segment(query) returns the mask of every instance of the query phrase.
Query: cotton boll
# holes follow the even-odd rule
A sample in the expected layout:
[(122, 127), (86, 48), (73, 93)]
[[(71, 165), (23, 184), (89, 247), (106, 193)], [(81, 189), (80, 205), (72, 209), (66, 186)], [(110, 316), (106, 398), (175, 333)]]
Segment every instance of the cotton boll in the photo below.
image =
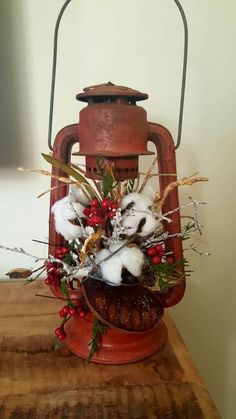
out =
[(137, 210), (146, 210), (151, 206), (153, 202), (151, 198), (146, 195), (142, 193), (138, 193), (134, 192), (127, 195), (122, 199), (121, 204), (121, 209), (125, 209), (127, 206), (133, 202), (134, 204), (132, 208), (136, 209)]
[(62, 218), (60, 216), (54, 215), (55, 225), (56, 232), (62, 235), (67, 241), (74, 240), (82, 235), (83, 231), (83, 230), (80, 226), (74, 225), (69, 221)]
[(100, 265), (103, 280), (113, 285), (120, 285), (120, 284), (122, 280), (121, 274), (122, 270), (122, 263), (120, 259), (117, 255), (112, 256), (107, 260), (103, 262), (102, 261), (107, 257), (111, 255), (111, 252), (107, 249), (101, 249), (96, 256), (95, 262)]
[(70, 192), (71, 200), (74, 202), (78, 202), (83, 205), (86, 206), (88, 206), (91, 199), (91, 196), (89, 196), (89, 198), (86, 197), (80, 189), (75, 186), (71, 186), (70, 188)]
[(132, 275), (137, 277), (141, 275), (142, 268), (144, 261), (144, 256), (142, 252), (139, 248), (135, 247), (131, 248), (128, 247), (124, 248), (120, 253), (120, 257), (122, 264)]
[(111, 284), (116, 285), (120, 285), (120, 284), (122, 280), (121, 274), (122, 270), (122, 262), (119, 256), (115, 255), (111, 257), (111, 258), (104, 262), (101, 262), (101, 270), (103, 279)]
[(139, 222), (141, 219), (143, 217), (139, 215), (138, 217), (133, 215), (126, 216), (122, 221), (122, 227), (124, 227), (124, 232), (127, 236), (131, 236), (135, 234), (137, 230)]
[[(86, 218), (86, 217), (83, 213), (83, 211), (85, 207), (81, 204), (76, 202), (77, 203), (72, 202), (71, 204), (71, 208), (75, 216), (75, 218), (80, 217), (81, 218)], [(77, 217), (76, 216), (77, 214)]]
[(100, 264), (100, 262), (110, 255), (110, 253), (108, 249), (103, 249), (99, 251), (96, 256), (95, 261), (96, 264)]
[(66, 196), (54, 204), (51, 209), (55, 216), (59, 216), (61, 218), (66, 220), (70, 219), (70, 220), (74, 219), (78, 217), (85, 217), (83, 213), (84, 206), (79, 203), (73, 202), (71, 202), (70, 196)]
[[(135, 212), (135, 211), (131, 214), (127, 214), (122, 221), (122, 227), (124, 227), (125, 231), (126, 236), (131, 236), (137, 233), (139, 236), (144, 237), (154, 232), (157, 228), (159, 224), (159, 222), (152, 214), (150, 210), (145, 210), (147, 211), (141, 211)], [(142, 226), (140, 226), (140, 223), (142, 223)]]
[(146, 223), (143, 226), (141, 230), (138, 234), (139, 236), (143, 237), (147, 236), (155, 231), (158, 227), (160, 223), (152, 214), (145, 214)]

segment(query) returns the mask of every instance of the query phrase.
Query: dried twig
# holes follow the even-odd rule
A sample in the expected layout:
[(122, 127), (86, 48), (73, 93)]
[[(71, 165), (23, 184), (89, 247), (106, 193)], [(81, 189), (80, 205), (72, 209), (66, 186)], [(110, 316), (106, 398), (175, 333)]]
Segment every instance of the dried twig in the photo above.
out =
[(141, 193), (144, 189), (148, 181), (151, 176), (151, 173), (153, 169), (157, 162), (157, 157), (155, 157), (153, 161), (144, 178), (143, 181), (139, 190), (139, 193)]
[(191, 177), (184, 177), (180, 179), (170, 183), (165, 189), (163, 195), (160, 200), (157, 196), (154, 200), (153, 205), (154, 210), (158, 213), (160, 212), (165, 201), (170, 192), (175, 188), (181, 186), (190, 186), (194, 183), (199, 182), (207, 182), (209, 178), (203, 177), (193, 177), (194, 175), (189, 176)]
[(51, 172), (41, 169), (29, 169), (19, 168), (16, 170), (23, 172), (39, 173), (40, 174), (51, 177), (51, 178), (56, 179), (64, 183), (69, 184), (71, 183), (71, 181), (70, 179), (66, 177), (53, 175)]

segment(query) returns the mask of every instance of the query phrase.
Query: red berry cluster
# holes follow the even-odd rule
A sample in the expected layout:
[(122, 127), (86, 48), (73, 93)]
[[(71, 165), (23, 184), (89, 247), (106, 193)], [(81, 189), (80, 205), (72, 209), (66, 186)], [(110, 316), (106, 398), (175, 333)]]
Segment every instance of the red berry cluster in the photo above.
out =
[(59, 316), (64, 319), (62, 324), (61, 325), (61, 326), (56, 329), (55, 330), (55, 335), (57, 336), (59, 340), (63, 340), (67, 337), (64, 327), (65, 322), (71, 317), (75, 316), (78, 313), (79, 317), (83, 318), (87, 315), (87, 311), (82, 300), (78, 300), (75, 305), (65, 305), (59, 312)]
[(58, 340), (62, 341), (63, 340), (67, 337), (66, 333), (64, 329), (64, 324), (61, 325), (61, 326), (56, 329), (55, 330), (55, 335), (57, 336)]
[(115, 216), (118, 205), (116, 202), (112, 201), (107, 198), (105, 198), (100, 202), (95, 198), (90, 201), (90, 206), (85, 208), (83, 212), (86, 217), (88, 217), (87, 221), (87, 225), (93, 227), (99, 225), (104, 225), (106, 221), (107, 217), (111, 219)]
[(47, 262), (46, 265), (47, 272), (47, 276), (45, 280), (45, 284), (48, 285), (54, 285), (54, 286), (58, 285), (59, 281), (58, 283), (59, 276), (60, 276), (62, 272), (61, 273), (62, 264), (55, 262)]
[[(59, 283), (59, 279), (61, 275), (62, 277), (63, 272), (62, 271), (62, 264), (57, 262), (46, 262), (47, 276), (45, 280), (45, 284), (48, 285), (52, 285), (57, 286)], [(68, 247), (64, 246), (61, 247), (56, 250), (55, 258), (62, 260), (69, 252), (70, 251)]]
[(149, 247), (146, 249), (146, 253), (150, 258), (151, 256), (153, 264), (157, 265), (160, 264), (164, 253), (162, 246), (159, 244), (155, 244), (157, 245)]
[(55, 253), (56, 258), (61, 259), (63, 259), (69, 252), (70, 251), (68, 247), (67, 246), (63, 246), (61, 247), (56, 250), (56, 255)]

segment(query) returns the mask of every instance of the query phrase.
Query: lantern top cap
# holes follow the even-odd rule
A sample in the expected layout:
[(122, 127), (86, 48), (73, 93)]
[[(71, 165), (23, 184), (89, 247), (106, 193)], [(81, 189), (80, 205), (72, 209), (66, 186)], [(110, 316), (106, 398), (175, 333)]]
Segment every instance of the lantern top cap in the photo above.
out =
[(148, 99), (148, 94), (140, 92), (131, 88), (123, 86), (118, 86), (110, 82), (102, 84), (90, 86), (83, 89), (84, 92), (76, 95), (76, 99), (83, 102), (88, 102), (94, 98), (94, 101), (98, 102), (102, 101), (107, 98), (125, 98), (131, 102), (134, 102)]

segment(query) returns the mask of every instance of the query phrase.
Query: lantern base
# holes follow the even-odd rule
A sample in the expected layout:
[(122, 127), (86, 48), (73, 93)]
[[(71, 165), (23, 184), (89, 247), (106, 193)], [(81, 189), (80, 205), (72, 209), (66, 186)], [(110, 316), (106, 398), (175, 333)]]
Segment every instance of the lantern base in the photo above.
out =
[[(120, 364), (125, 364), (142, 360), (158, 352), (167, 341), (167, 329), (164, 322), (160, 321), (154, 328), (146, 332), (138, 333), (134, 333), (124, 332), (114, 328), (109, 328), (106, 333), (101, 336), (96, 353), (94, 355), (90, 360), (91, 362), (111, 365)], [(78, 356), (85, 359), (89, 360), (89, 351), (88, 346), (92, 337), (93, 317), (89, 312), (86, 318), (81, 318), (77, 315), (75, 316), (66, 324), (65, 329), (67, 334), (66, 343), (69, 350)]]

